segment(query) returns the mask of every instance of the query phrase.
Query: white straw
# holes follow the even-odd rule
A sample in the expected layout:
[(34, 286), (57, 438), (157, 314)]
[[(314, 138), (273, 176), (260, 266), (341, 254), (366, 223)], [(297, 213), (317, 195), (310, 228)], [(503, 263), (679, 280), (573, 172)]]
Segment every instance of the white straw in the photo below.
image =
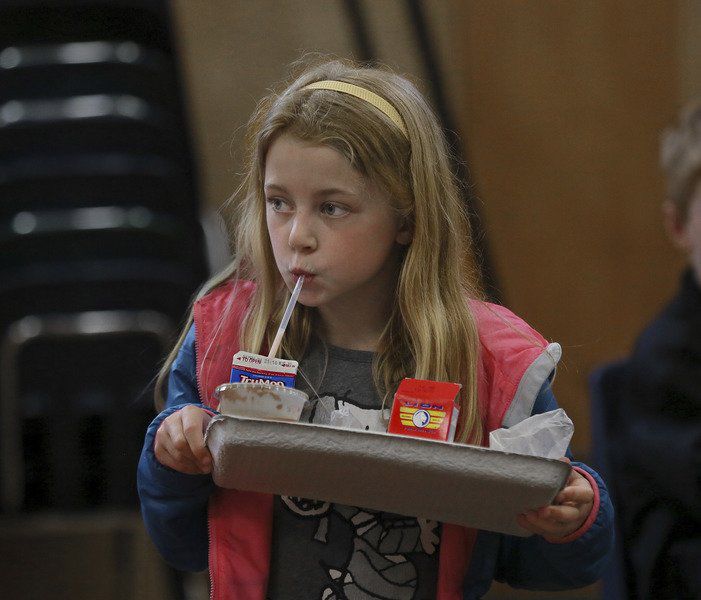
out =
[(297, 302), (304, 280), (304, 276), (299, 276), (296, 283), (287, 306), (283, 315), (283, 317), (268, 355), (269, 358), (273, 358), (276, 354), (289, 321), (292, 312)]

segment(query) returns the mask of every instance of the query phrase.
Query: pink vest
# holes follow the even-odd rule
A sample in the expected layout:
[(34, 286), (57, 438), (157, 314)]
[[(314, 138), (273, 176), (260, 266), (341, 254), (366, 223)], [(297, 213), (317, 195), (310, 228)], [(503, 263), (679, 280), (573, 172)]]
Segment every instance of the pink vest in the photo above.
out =
[[(217, 488), (209, 501), (209, 564), (211, 583), (211, 598), (215, 600), (264, 600), (267, 588), (272, 527), (273, 497), (267, 494)], [(480, 347), (478, 394), (486, 441), (489, 432), (500, 427), (515, 406), (514, 399), (520, 395), (534, 399), (534, 393), (522, 395), (529, 372), (540, 363), (542, 375), (530, 384), (536, 394), (545, 378), (554, 368), (560, 353), (557, 346), (553, 357), (543, 337), (506, 308), (473, 300), (471, 305), (478, 327)], [(251, 282), (230, 282), (221, 286), (197, 302), (194, 308), (196, 333), (198, 389), (203, 403), (216, 408), (213, 392), (216, 386), (229, 380), (231, 360), (238, 348), (238, 335), (242, 319), (254, 288)], [(468, 569), (477, 530), (444, 523), (440, 543), (437, 600), (459, 600), (462, 596), (463, 580)], [(222, 314), (226, 315), (222, 327), (217, 326)], [(522, 412), (530, 414), (530, 406), (526, 406)]]

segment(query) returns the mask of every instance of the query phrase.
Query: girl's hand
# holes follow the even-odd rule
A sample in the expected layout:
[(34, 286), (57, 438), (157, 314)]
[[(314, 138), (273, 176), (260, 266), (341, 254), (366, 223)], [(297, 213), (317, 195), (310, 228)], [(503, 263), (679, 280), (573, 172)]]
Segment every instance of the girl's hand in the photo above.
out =
[[(520, 526), (534, 533), (541, 535), (548, 541), (555, 542), (569, 535), (580, 528), (589, 515), (593, 506), (594, 492), (588, 480), (576, 471), (572, 470), (565, 486), (555, 498), (553, 505), (545, 506), (527, 512), (517, 516), (517, 521)], [(569, 463), (569, 459), (563, 458), (563, 460)]]
[(159, 427), (156, 434), (154, 444), (154, 452), (157, 459), (160, 463), (182, 473), (191, 474), (203, 474), (210, 473), (212, 469), (212, 457), (204, 442), (204, 432), (211, 419), (211, 415), (201, 408), (190, 404), (168, 416)]

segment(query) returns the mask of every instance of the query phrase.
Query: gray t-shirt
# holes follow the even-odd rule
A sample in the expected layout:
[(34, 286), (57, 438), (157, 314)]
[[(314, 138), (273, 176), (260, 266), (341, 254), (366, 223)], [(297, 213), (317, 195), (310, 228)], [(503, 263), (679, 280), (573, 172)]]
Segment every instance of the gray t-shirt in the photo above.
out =
[[(435, 597), (438, 563), (439, 524), (434, 521), (295, 497), (275, 496), (270, 575), (267, 596), (269, 600), (305, 599), (314, 600), (427, 600)], [(387, 425), (381, 414), (381, 402), (374, 389), (372, 374), (373, 353), (330, 347), (326, 350), (320, 343), (314, 345), (300, 364), (296, 386), (308, 393), (313, 402), (305, 418), (314, 422), (327, 422), (331, 410), (340, 410), (352, 419), (358, 427), (370, 430), (384, 431)]]

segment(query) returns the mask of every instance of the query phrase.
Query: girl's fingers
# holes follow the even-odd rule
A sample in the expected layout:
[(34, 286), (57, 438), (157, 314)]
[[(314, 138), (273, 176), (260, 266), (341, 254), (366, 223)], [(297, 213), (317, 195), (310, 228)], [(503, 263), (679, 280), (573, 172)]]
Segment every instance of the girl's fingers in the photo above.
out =
[(580, 509), (578, 507), (570, 506), (564, 506), (547, 506), (541, 513), (539, 510), (539, 517), (552, 521), (571, 524), (574, 523), (578, 523), (582, 516)]
[(591, 488), (587, 489), (576, 486), (570, 486), (561, 491), (555, 498), (555, 504), (574, 504), (579, 505), (586, 504), (590, 504), (594, 502), (594, 493)]
[[(183, 409), (165, 419), (157, 432), (154, 447), (154, 451), (159, 462), (181, 472), (201, 474), (211, 472), (211, 458), (208, 451), (204, 446), (202, 427), (202, 420), (190, 414), (187, 410)], [(203, 453), (207, 453), (204, 458), (197, 457)]]
[(571, 522), (560, 522), (553, 520), (540, 518), (530, 512), (517, 517), (519, 524), (526, 529), (543, 537), (556, 538), (564, 537), (579, 527)]
[(170, 468), (183, 473), (192, 474), (201, 474), (200, 466), (186, 457), (173, 446), (172, 442), (167, 438), (155, 441), (154, 448), (154, 452), (157, 459), (160, 463)]
[(205, 425), (209, 420), (209, 415), (200, 409), (189, 410), (183, 409), (182, 426), (183, 435), (188, 445), (190, 451), (194, 459), (205, 472), (211, 471), (211, 455), (204, 442), (204, 433)]
[(182, 437), (176, 424), (177, 423), (164, 421), (157, 433), (154, 445), (154, 452), (157, 458), (160, 462), (179, 471), (181, 466), (186, 466), (195, 465), (192, 455), (182, 443)]
[(192, 461), (183, 460), (175, 458), (171, 453), (164, 452), (159, 456), (157, 456), (159, 462), (168, 467), (179, 472), (192, 475), (199, 474), (203, 474), (198, 464)]
[(568, 502), (578, 504), (592, 503), (594, 498), (594, 493), (589, 484), (585, 479), (586, 486), (580, 485), (570, 485), (566, 487), (555, 497), (554, 502), (558, 504), (563, 504)]
[(579, 506), (561, 505), (555, 506), (551, 505), (544, 507), (529, 511), (519, 516), (519, 524), (529, 530), (540, 535), (551, 538), (563, 537), (577, 530), (585, 520), (589, 512), (586, 506)]
[(563, 537), (567, 534), (564, 526), (551, 525), (546, 527), (539, 523), (535, 522), (526, 514), (517, 515), (517, 521), (520, 526), (533, 533), (545, 537), (555, 538), (556, 537)]
[(555, 540), (566, 536), (577, 530), (587, 518), (593, 504), (594, 492), (588, 480), (576, 471), (572, 470), (569, 476), (566, 486), (554, 499), (554, 504), (525, 512), (517, 517), (518, 523), (527, 530), (540, 535), (550, 540)]

